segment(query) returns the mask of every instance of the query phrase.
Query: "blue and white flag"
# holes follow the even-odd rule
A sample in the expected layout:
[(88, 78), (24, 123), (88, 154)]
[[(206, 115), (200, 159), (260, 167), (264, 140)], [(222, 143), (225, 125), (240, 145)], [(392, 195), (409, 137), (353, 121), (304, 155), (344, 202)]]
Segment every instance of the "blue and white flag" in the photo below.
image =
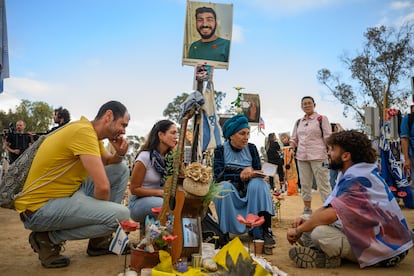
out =
[(109, 251), (110, 251), (117, 254), (117, 255), (121, 255), (123, 252), (129, 240), (127, 235), (124, 231), (120, 225), (119, 225), (114, 237), (113, 238), (111, 242), (109, 247)]
[(200, 136), (202, 148), (203, 152), (209, 149), (214, 149), (218, 145), (222, 145), (222, 130), (219, 123), (219, 118), (217, 114), (216, 106), (214, 96), (214, 91), (213, 84), (210, 80), (205, 87), (203, 93), (203, 95), (205, 102), (202, 106), (202, 116), (200, 126)]
[(3, 91), (3, 81), (4, 79), (9, 77), (9, 62), (8, 45), (7, 30), (6, 9), (5, 4), (5, 0), (0, 0), (0, 55), (0, 93), (4, 92)]
[(393, 195), (396, 197), (402, 198), (404, 202), (406, 208), (414, 209), (414, 196), (411, 191), (409, 184), (405, 175), (403, 171), (399, 165), (392, 152), (387, 138), (386, 129), (390, 129), (390, 122), (384, 122), (380, 130), (380, 145), (379, 143), (381, 158), (381, 175), (385, 180), (388, 185), (393, 192)]

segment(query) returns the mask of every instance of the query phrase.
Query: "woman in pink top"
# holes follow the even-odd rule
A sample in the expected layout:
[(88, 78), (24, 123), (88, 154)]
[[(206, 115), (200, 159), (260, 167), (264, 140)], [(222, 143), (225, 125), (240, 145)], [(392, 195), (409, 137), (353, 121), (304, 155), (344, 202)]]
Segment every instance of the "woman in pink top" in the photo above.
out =
[(323, 202), (328, 198), (332, 190), (329, 181), (328, 158), (326, 140), (331, 134), (331, 127), (327, 117), (319, 114), (315, 110), (316, 105), (313, 98), (309, 96), (304, 96), (301, 101), (301, 105), (302, 109), (306, 114), (296, 122), (293, 129), (291, 138), (289, 142), (291, 147), (296, 149), (296, 158), (298, 162), (298, 168), (301, 187), (301, 193), (304, 204), (304, 214), (312, 214), (311, 206), (312, 196), (311, 190), (314, 177)]

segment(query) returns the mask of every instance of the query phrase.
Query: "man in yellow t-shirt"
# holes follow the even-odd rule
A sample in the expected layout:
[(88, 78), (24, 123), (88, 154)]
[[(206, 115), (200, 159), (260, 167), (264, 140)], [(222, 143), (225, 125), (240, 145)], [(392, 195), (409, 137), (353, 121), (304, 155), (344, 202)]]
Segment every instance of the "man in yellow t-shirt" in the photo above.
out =
[[(32, 231), (29, 237), (29, 242), (34, 251), (39, 254), (39, 258), (43, 266), (47, 268), (66, 267), (70, 262), (68, 257), (60, 255), (61, 243), (67, 240), (77, 240), (90, 238), (87, 253), (91, 256), (97, 256), (107, 254), (110, 240), (118, 225), (116, 221), (129, 220), (129, 210), (121, 204), (129, 176), (129, 168), (121, 161), (128, 149), (128, 142), (123, 136), (130, 119), (128, 111), (122, 103), (115, 101), (110, 101), (101, 106), (94, 120), (90, 121), (83, 116), (80, 120), (68, 124), (48, 136), (39, 148), (34, 159), (23, 190), (30, 190), (36, 187), (40, 187), (15, 200), (15, 206), (26, 228)], [(103, 145), (103, 139), (108, 139), (117, 153), (113, 154), (106, 151)]]

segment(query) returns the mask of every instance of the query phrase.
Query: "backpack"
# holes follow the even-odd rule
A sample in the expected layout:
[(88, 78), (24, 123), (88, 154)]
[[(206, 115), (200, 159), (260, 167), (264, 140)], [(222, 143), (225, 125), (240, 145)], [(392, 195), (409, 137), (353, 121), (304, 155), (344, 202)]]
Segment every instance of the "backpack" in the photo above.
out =
[(209, 207), (206, 216), (202, 219), (201, 223), (202, 235), (203, 242), (210, 243), (214, 243), (216, 248), (220, 248), (227, 244), (230, 240), (229, 235), (222, 232), (218, 224), (213, 216), (212, 212), (210, 208)]
[(32, 162), (37, 151), (39, 147), (46, 137), (46, 135), (42, 135), (13, 162), (5, 173), (0, 188), (0, 206), (4, 208), (14, 209), (14, 200), (19, 197), (25, 194), (22, 190), (30, 169)]
[[(39, 147), (49, 134), (47, 135), (42, 135), (14, 161), (4, 175), (0, 189), (0, 206), (4, 208), (15, 209), (14, 204), (15, 199), (27, 194), (44, 186), (50, 183), (67, 172), (78, 162), (78, 159), (70, 160), (49, 171), (26, 186), (25, 190), (22, 189), (25, 183), (33, 161)], [(31, 187), (36, 183), (45, 177), (64, 167), (67, 166), (64, 171), (61, 172), (51, 179), (36, 187)]]
[[(319, 120), (319, 125), (321, 132), (323, 138), (323, 131), (322, 124), (322, 120), (323, 119)], [(298, 128), (299, 124), (301, 119), (298, 119), (296, 123), (296, 128)]]

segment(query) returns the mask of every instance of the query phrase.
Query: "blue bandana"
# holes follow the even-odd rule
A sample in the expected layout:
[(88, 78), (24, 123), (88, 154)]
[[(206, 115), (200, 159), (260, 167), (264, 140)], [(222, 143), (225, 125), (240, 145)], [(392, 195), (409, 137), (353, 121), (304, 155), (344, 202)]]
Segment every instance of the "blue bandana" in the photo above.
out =
[(225, 139), (227, 139), (232, 135), (244, 128), (249, 128), (248, 120), (246, 116), (242, 114), (237, 114), (225, 122), (222, 128), (223, 135)]

